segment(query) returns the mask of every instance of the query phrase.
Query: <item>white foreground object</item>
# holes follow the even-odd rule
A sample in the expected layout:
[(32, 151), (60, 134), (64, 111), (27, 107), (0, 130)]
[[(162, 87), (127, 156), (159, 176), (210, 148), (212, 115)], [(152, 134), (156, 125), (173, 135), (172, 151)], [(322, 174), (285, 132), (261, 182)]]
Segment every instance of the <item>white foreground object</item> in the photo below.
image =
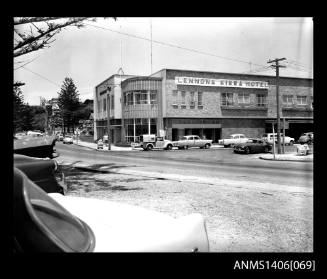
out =
[(111, 201), (90, 198), (63, 196), (57, 193), (51, 193), (50, 196), (74, 215), (87, 223), (95, 234), (95, 247), (94, 252), (190, 252), (194, 251), (205, 252), (209, 252), (209, 243), (205, 225), (205, 221), (202, 215), (197, 213), (188, 215), (177, 219), (156, 211), (149, 210), (139, 207)]

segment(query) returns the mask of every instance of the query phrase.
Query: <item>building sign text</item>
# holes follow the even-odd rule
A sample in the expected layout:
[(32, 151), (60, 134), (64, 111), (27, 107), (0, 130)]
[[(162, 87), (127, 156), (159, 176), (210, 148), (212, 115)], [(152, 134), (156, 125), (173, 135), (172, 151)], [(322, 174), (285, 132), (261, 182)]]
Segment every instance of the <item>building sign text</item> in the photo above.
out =
[(268, 82), (262, 81), (239, 80), (221, 79), (200, 78), (192, 77), (175, 77), (175, 84), (180, 85), (190, 85), (203, 86), (224, 87), (228, 87), (249, 88), (264, 89), (268, 89)]

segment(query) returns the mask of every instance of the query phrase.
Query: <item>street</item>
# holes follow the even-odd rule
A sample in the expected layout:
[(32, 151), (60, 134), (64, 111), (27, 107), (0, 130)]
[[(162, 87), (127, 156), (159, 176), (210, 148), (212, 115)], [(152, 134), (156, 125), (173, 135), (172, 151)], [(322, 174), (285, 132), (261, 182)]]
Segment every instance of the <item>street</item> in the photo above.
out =
[(313, 162), (285, 162), (267, 161), (259, 159), (259, 154), (246, 155), (236, 154), (230, 149), (215, 149), (203, 150), (197, 149), (165, 151), (126, 151), (102, 152), (74, 145), (67, 146), (57, 142), (56, 147), (60, 155), (57, 159), (64, 165), (87, 166), (104, 172), (99, 173), (86, 171), (82, 168), (67, 176), (69, 190), (68, 195), (76, 195), (109, 199), (113, 201), (124, 202), (163, 212), (175, 217), (186, 215), (195, 212), (201, 213), (206, 218), (211, 251), (216, 252), (310, 252), (313, 248)]

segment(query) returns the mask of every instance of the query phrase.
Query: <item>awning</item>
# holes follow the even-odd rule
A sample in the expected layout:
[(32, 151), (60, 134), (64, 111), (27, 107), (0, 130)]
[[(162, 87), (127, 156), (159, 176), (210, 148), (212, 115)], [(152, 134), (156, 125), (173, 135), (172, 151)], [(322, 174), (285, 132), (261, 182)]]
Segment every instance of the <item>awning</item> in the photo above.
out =
[(221, 128), (221, 124), (204, 124), (198, 123), (200, 124), (172, 124), (172, 128), (183, 129), (198, 129), (217, 128)]

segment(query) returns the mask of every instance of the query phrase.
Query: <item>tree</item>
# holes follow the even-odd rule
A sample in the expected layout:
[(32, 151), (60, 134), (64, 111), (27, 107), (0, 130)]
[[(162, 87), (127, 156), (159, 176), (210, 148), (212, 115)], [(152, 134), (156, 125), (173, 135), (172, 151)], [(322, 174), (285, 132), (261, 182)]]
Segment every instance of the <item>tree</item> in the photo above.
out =
[(58, 104), (59, 108), (63, 121), (63, 129), (65, 132), (65, 127), (67, 127), (69, 133), (71, 125), (72, 126), (74, 126), (75, 118), (75, 114), (78, 109), (80, 105), (79, 96), (77, 89), (72, 79), (73, 78), (66, 77), (61, 88), (61, 90), (58, 94)]
[(22, 84), (18, 82), (19, 83), (15, 83), (13, 89), (13, 103), (14, 117), (13, 121), (14, 127), (14, 133), (21, 130), (22, 122), (22, 115), (24, 107), (24, 100), (22, 92), (20, 88), (20, 87)]
[[(88, 20), (92, 21), (96, 21), (97, 18), (91, 17), (33, 17), (14, 17), (14, 30), (15, 34), (14, 39), (14, 57), (18, 57), (28, 53), (42, 49), (49, 46), (55, 40), (54, 37), (57, 34), (63, 29), (69, 26), (74, 26), (78, 28), (85, 27), (85, 21)], [(114, 17), (115, 21), (117, 19)]]

